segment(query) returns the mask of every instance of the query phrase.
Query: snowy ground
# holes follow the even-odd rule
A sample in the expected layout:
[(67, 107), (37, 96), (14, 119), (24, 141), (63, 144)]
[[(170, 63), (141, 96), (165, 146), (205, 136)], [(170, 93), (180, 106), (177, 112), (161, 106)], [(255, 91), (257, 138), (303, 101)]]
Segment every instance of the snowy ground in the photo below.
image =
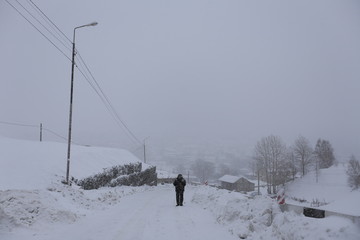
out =
[[(172, 185), (160, 185), (156, 187), (120, 187), (86, 191), (82, 190), (76, 186), (69, 186), (59, 183), (63, 178), (66, 147), (60, 144), (27, 142), (0, 138), (0, 142), (3, 146), (0, 155), (0, 240), (56, 240), (61, 239), (76, 240), (83, 239), (87, 240), (144, 239), (164, 240), (171, 239), (276, 239), (345, 239), (356, 240), (360, 239), (360, 225), (348, 219), (340, 217), (329, 217), (322, 219), (312, 219), (290, 212), (281, 212), (276, 202), (265, 196), (260, 196), (250, 199), (242, 194), (205, 186), (187, 186), (185, 194), (185, 207), (175, 207), (175, 193)], [(102, 168), (118, 164), (138, 161), (135, 157), (123, 150), (81, 147), (74, 146), (73, 175), (78, 176), (85, 176), (102, 170)], [(287, 193), (310, 198), (315, 195), (299, 187), (305, 184), (306, 178), (295, 187), (299, 190)], [(332, 191), (329, 187), (322, 196), (326, 196), (325, 200), (334, 204), (342, 198), (332, 196), (327, 192)], [(355, 202), (358, 196), (356, 191), (342, 190), (344, 194)], [(316, 189), (310, 178), (309, 183), (314, 186), (313, 192), (321, 190), (321, 179)], [(325, 182), (327, 176), (326, 171), (321, 175)], [(329, 171), (338, 171), (337, 167)], [(357, 208), (359, 200), (353, 207)]]
[[(339, 164), (326, 169), (321, 169), (318, 178), (317, 182), (315, 172), (311, 172), (292, 183), (288, 184), (286, 188), (287, 202), (307, 206), (311, 206), (312, 202), (318, 202), (325, 205), (321, 206), (322, 209), (348, 214), (356, 216), (360, 216), (360, 190), (356, 190), (352, 191), (348, 185), (346, 172), (347, 166), (346, 164)], [(300, 203), (293, 199), (298, 199), (307, 202)]]
[(312, 219), (292, 213), (282, 213), (275, 202), (271, 199), (261, 196), (254, 199), (249, 199), (240, 194), (203, 186), (188, 186), (185, 193), (185, 207), (175, 207), (174, 188), (170, 185), (161, 185), (157, 187), (142, 187), (134, 188), (128, 187), (104, 188), (99, 190), (85, 191), (60, 184), (46, 190), (28, 191), (7, 191), (0, 193), (1, 213), (0, 239), (5, 240), (45, 240), (50, 239), (55, 240), (66, 239), (73, 240), (84, 239), (88, 240), (107, 239), (111, 240), (120, 239), (124, 240), (137, 239), (151, 240), (180, 239), (315, 239), (359, 239), (360, 231), (358, 227), (349, 220), (337, 217), (321, 219)]
[[(48, 226), (41, 222), (35, 225), (31, 230), (23, 228), (0, 239), (32, 239), (41, 240), (50, 239), (54, 240), (67, 239), (86, 239), (90, 240), (107, 239), (131, 240), (140, 239), (156, 240), (163, 239), (172, 239), (176, 240), (185, 239), (237, 239), (224, 228), (217, 224), (211, 213), (191, 203), (181, 208), (174, 205), (174, 192), (172, 188), (166, 187), (143, 189), (138, 193), (120, 199), (119, 203), (110, 207), (103, 209), (93, 209), (87, 212), (85, 217), (79, 219), (71, 224), (59, 224)], [(33, 229), (39, 229), (35, 232)]]

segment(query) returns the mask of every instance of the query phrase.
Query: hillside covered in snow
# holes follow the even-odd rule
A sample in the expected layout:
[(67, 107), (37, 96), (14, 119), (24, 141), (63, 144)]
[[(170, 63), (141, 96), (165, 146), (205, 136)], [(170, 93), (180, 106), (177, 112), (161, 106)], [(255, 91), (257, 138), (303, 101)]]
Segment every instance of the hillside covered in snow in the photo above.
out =
[(297, 179), (293, 182), (289, 183), (286, 187), (287, 202), (290, 203), (301, 205), (309, 207), (312, 205), (316, 204), (320, 205), (319, 208), (326, 210), (334, 211), (355, 216), (360, 216), (360, 190), (352, 190), (348, 184), (348, 178), (346, 173), (347, 167), (347, 163), (341, 163), (326, 169), (320, 169), (318, 177), (317, 178), (314, 171), (307, 174), (304, 177)]
[[(27, 141), (4, 138), (0, 137), (0, 144), (1, 148), (0, 155), (1, 162), (0, 175), (0, 190), (15, 189), (44, 189), (54, 183), (65, 179), (67, 155), (67, 145), (62, 143), (48, 142), (39, 142)], [(107, 168), (117, 165), (139, 162), (137, 158), (129, 152), (125, 150), (112, 148), (103, 148), (72, 145), (71, 154), (70, 176), (77, 179), (81, 179), (100, 172)]]

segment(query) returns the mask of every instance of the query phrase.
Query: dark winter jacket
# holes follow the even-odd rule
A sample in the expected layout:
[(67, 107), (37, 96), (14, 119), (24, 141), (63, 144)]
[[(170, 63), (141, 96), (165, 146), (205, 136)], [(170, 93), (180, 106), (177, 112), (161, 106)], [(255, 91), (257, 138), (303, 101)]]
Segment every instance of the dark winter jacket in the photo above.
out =
[(186, 180), (181, 176), (178, 176), (175, 180), (173, 184), (175, 187), (176, 192), (183, 192), (185, 189), (186, 184)]

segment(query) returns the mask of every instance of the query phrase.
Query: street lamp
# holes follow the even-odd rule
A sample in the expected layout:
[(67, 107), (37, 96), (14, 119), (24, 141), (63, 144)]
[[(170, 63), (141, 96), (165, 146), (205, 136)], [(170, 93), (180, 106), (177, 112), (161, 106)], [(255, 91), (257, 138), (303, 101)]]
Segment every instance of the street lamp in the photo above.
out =
[(74, 76), (75, 54), (76, 56), (75, 49), (75, 37), (76, 29), (83, 28), (81, 27), (95, 26), (99, 23), (96, 22), (94, 22), (92, 23), (80, 26), (74, 28), (73, 35), (73, 39), (72, 46), (73, 44), (72, 55), (72, 63), (71, 80), (70, 99), (69, 121), (68, 137), (68, 141), (67, 160), (66, 179), (66, 184), (70, 184), (69, 178), (70, 162), (71, 139), (72, 116), (72, 112), (73, 94), (73, 86)]

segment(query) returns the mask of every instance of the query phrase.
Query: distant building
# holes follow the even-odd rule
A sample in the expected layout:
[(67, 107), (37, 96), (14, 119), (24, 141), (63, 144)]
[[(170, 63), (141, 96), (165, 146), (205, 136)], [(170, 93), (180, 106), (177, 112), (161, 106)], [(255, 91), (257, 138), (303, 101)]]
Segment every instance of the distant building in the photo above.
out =
[(255, 189), (255, 184), (251, 182), (245, 178), (244, 177), (240, 177), (228, 175), (225, 175), (219, 179), (220, 183), (222, 188), (232, 191), (243, 192), (247, 192), (254, 191)]

